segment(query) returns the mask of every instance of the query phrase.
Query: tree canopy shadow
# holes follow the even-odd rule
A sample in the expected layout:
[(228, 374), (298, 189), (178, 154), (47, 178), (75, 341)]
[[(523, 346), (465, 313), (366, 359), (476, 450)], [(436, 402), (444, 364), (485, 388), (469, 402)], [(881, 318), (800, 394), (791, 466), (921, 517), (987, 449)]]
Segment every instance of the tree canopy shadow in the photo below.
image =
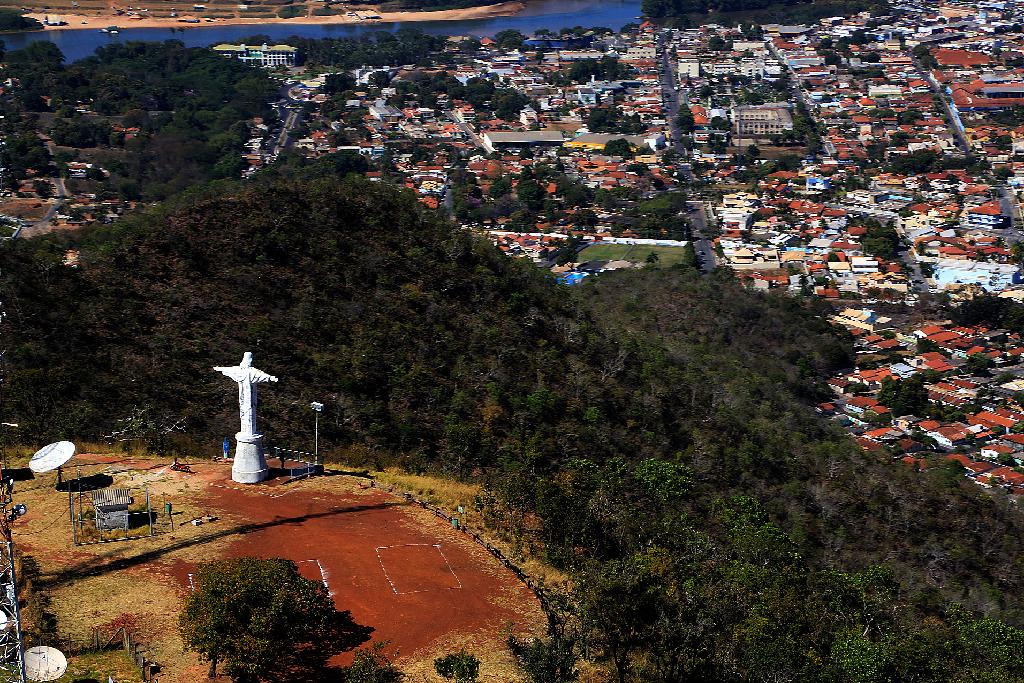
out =
[(300, 680), (324, 682), (341, 681), (342, 669), (328, 665), (330, 660), (337, 655), (352, 650), (369, 641), (374, 628), (357, 623), (348, 610), (336, 612), (334, 621), (331, 625), (330, 633), (324, 639), (299, 646), (296, 650), (295, 664), (269, 680), (282, 683)]
[(105, 473), (100, 472), (81, 477), (67, 478), (55, 486), (56, 490), (63, 492), (93, 491), (109, 487), (113, 484), (114, 480), (112, 476)]

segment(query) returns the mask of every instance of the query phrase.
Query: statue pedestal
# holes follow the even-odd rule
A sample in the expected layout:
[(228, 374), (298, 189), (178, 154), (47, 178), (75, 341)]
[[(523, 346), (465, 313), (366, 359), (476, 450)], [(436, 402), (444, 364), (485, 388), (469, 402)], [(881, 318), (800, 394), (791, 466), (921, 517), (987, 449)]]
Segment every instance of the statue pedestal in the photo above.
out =
[(239, 433), (235, 434), (236, 442), (236, 447), (232, 470), (232, 480), (239, 483), (257, 483), (267, 478), (268, 474), (268, 467), (264, 455), (262, 444), (263, 434), (248, 434)]

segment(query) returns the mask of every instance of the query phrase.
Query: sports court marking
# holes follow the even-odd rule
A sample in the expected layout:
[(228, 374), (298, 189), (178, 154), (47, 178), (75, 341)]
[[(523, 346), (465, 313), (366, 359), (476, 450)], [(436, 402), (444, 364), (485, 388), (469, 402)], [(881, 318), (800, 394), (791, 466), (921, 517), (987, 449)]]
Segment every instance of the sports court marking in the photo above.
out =
[(319, 559), (311, 559), (297, 562), (296, 564), (305, 563), (315, 563), (319, 571), (322, 582), (331, 597), (334, 597), (334, 593), (329, 584), (327, 574)]
[[(454, 590), (463, 588), (461, 581), (452, 568), (442, 550), (440, 544), (420, 543), (422, 544), (402, 544), (376, 547), (376, 553), (384, 575), (396, 596), (440, 590)], [(437, 552), (454, 581), (456, 585), (439, 585), (418, 589), (400, 591), (391, 573), (388, 572), (381, 554), (382, 550), (396, 549), (397, 548), (434, 548)], [(410, 583), (416, 581), (411, 577), (404, 577), (399, 583), (404, 583), (404, 578), (408, 578)], [(424, 580), (429, 583), (430, 579)]]

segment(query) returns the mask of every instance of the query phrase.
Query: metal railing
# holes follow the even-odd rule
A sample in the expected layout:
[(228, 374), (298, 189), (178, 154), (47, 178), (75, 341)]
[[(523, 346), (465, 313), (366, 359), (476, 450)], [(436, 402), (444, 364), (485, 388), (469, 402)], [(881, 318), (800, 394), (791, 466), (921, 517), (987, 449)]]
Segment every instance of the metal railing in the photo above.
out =
[[(313, 453), (272, 446), (273, 457), (279, 461), (280, 468), (288, 474), (290, 481), (324, 473), (324, 468), (317, 455)], [(297, 467), (286, 467), (286, 460), (303, 463)]]

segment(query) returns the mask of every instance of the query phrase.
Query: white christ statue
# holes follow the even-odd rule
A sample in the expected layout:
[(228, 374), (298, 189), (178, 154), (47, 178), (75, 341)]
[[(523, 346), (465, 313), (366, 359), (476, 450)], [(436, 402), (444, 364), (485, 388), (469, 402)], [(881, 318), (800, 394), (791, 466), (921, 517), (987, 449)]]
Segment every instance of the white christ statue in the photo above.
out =
[(267, 478), (268, 470), (262, 446), (262, 435), (257, 430), (256, 416), (257, 398), (257, 383), (277, 382), (278, 378), (252, 366), (252, 353), (246, 351), (239, 366), (217, 367), (213, 368), (237, 383), (238, 388), (240, 419), (240, 430), (236, 435), (236, 447), (232, 470), (232, 480), (242, 483), (256, 483)]

